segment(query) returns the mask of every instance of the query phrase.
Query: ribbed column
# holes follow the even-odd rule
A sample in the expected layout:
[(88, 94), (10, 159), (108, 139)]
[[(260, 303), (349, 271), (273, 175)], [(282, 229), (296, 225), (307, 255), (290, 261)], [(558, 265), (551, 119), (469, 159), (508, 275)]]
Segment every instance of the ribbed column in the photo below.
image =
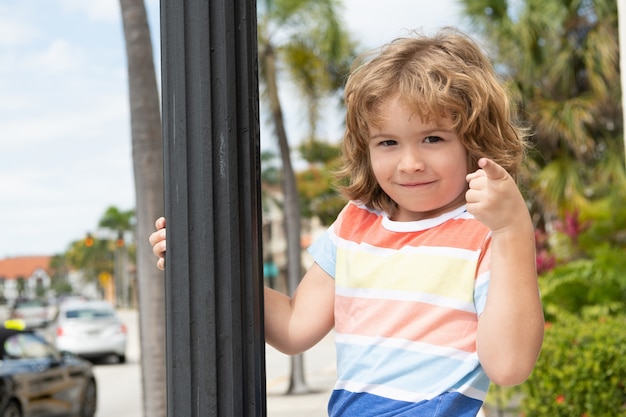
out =
[(256, 20), (256, 2), (243, 0), (161, 0), (162, 84), (165, 192), (168, 247), (166, 261), (167, 417), (216, 416), (229, 417), (266, 415), (265, 390), (265, 357), (263, 327), (263, 284), (262, 280), (259, 133)]

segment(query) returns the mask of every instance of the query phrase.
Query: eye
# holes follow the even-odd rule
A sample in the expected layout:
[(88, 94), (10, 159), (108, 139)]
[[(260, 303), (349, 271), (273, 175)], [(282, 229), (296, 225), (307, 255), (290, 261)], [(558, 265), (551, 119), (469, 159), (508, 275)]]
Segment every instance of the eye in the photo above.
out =
[(437, 136), (428, 136), (424, 138), (424, 142), (427, 143), (435, 143), (439, 142), (443, 140), (441, 137)]
[(388, 147), (393, 146), (397, 144), (397, 141), (395, 140), (390, 139), (386, 140), (383, 140), (378, 143), (378, 145), (384, 147)]

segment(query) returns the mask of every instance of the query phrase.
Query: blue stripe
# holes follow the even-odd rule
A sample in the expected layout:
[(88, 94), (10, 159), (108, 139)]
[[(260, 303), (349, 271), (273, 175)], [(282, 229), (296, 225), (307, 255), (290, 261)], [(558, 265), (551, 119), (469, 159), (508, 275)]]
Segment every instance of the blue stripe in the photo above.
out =
[(329, 417), (475, 417), (482, 405), (481, 401), (469, 398), (459, 393), (445, 393), (431, 400), (415, 403), (391, 400), (386, 398), (366, 393), (353, 393), (343, 390), (335, 390), (331, 396), (328, 407)]
[[(338, 360), (338, 380), (351, 381), (364, 384), (382, 385), (410, 392), (423, 393), (429, 395), (441, 393), (459, 387), (459, 379), (466, 383), (470, 383), (473, 388), (486, 393), (489, 386), (489, 380), (483, 377), (483, 372), (476, 356), (474, 360), (463, 361), (447, 357), (421, 353), (394, 348), (373, 345), (369, 346), (353, 345), (341, 343), (336, 343)], [(407, 372), (407, 366), (415, 370), (420, 372)]]

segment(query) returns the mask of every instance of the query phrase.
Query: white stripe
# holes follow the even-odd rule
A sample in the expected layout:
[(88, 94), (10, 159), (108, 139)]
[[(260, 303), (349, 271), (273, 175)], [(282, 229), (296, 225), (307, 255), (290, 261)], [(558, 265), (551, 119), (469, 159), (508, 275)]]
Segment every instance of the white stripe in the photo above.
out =
[(473, 302), (465, 302), (461, 300), (447, 297), (439, 296), (434, 294), (415, 292), (409, 292), (401, 290), (396, 290), (361, 288), (353, 288), (336, 285), (335, 290), (336, 295), (354, 298), (378, 299), (417, 302), (449, 308), (472, 313), (476, 312)]
[(477, 352), (468, 352), (443, 346), (433, 345), (421, 342), (416, 342), (404, 339), (392, 338), (388, 338), (377, 336), (363, 336), (339, 333), (335, 332), (335, 342), (349, 345), (364, 346), (375, 346), (398, 349), (424, 354), (449, 358), (465, 362), (477, 361)]
[(338, 380), (335, 386), (335, 389), (341, 389), (356, 393), (360, 393), (364, 392), (399, 401), (417, 402), (431, 399), (440, 394), (435, 392), (423, 393), (412, 392), (382, 385), (365, 384), (352, 381)]
[(383, 216), (381, 224), (385, 229), (396, 232), (409, 232), (427, 230), (438, 226), (451, 219), (461, 217), (466, 211), (466, 206), (464, 205), (458, 208), (434, 218), (425, 219), (416, 221), (404, 222), (394, 221), (390, 220), (388, 216), (384, 215)]

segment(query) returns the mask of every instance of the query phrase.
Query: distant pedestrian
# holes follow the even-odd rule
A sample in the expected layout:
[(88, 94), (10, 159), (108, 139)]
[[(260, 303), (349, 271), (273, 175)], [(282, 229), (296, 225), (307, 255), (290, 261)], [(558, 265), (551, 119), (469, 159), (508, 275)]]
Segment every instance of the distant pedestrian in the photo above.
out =
[[(491, 381), (504, 385), (520, 384), (528, 377), (538, 357), (543, 337), (543, 316), (536, 276), (533, 226), (525, 202), (513, 179), (524, 156), (526, 131), (516, 122), (509, 98), (486, 56), (472, 39), (449, 27), (431, 37), (419, 35), (398, 39), (356, 62), (345, 89), (346, 129), (342, 145), (343, 165), (339, 175), (342, 192), (350, 201), (327, 232), (309, 248), (315, 261), (291, 298), (270, 288), (265, 289), (265, 326), (267, 342), (284, 353), (297, 354), (311, 348), (335, 327), (338, 379), (329, 402), (329, 416), (449, 416), (477, 416)], [(164, 269), (165, 219), (160, 218), (150, 239), (159, 269)]]

